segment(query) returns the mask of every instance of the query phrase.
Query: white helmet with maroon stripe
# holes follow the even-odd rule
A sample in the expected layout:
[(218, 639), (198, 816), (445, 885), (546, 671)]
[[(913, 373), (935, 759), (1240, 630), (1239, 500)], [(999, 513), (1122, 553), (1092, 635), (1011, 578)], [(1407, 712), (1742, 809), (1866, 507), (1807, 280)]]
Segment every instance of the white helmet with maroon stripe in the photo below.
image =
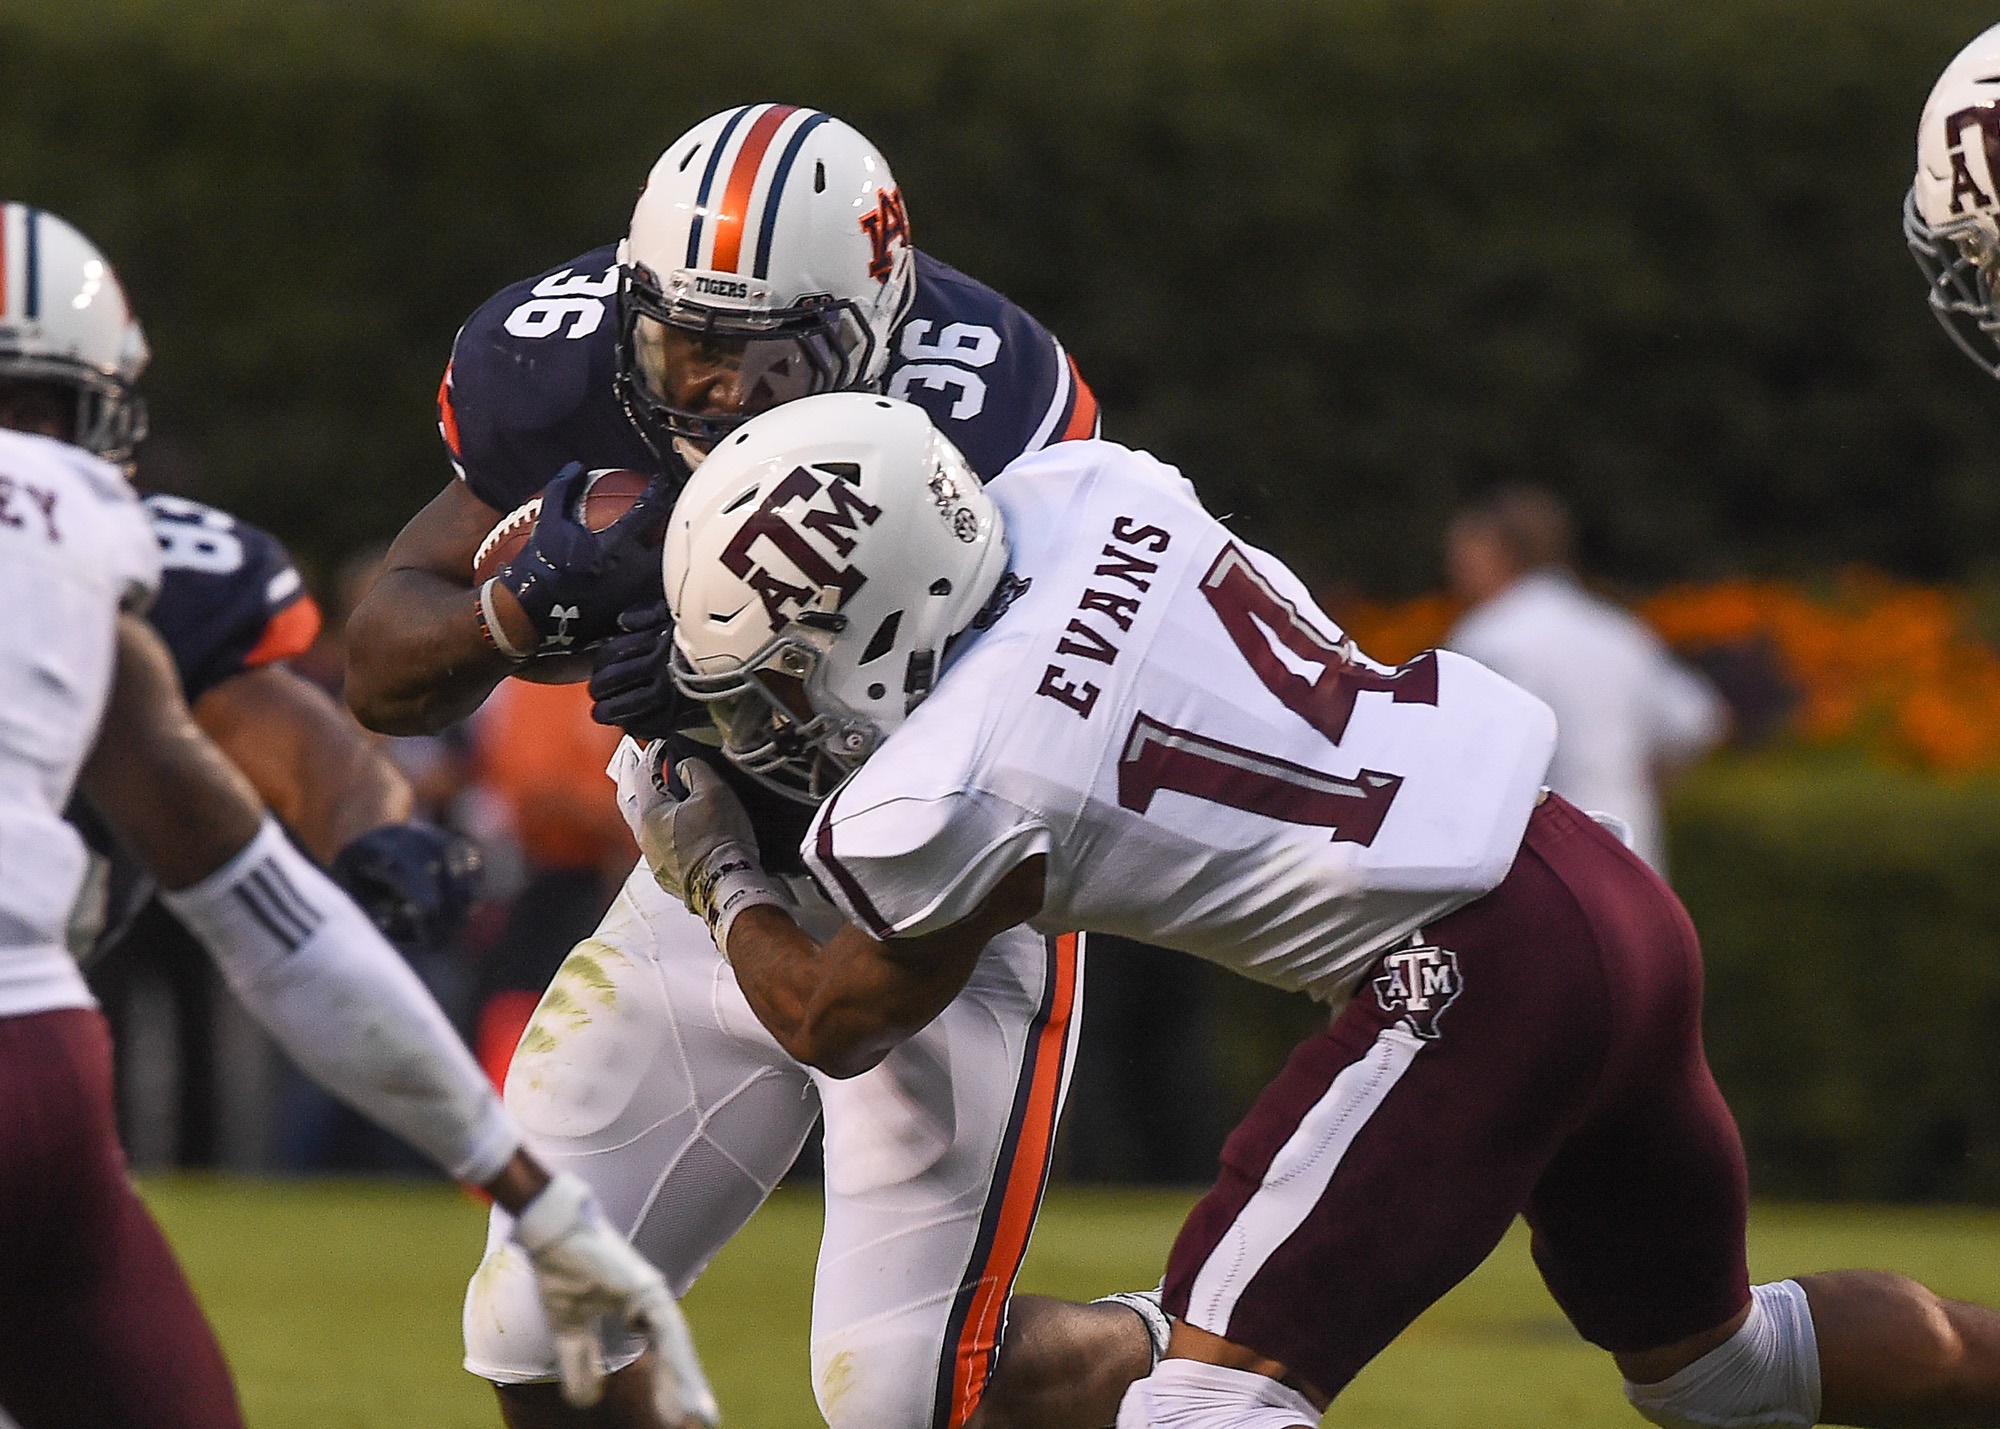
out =
[(2000, 377), (2000, 25), (1975, 37), (1947, 66), (1930, 94), (1919, 124), (1916, 174), (1903, 211), (1906, 240), (1930, 284), (1929, 300), (1935, 314), (1961, 348), (1988, 373)]
[(755, 418), (719, 444), (685, 487), (670, 518), (663, 550), (664, 586), (675, 621), (670, 674), (683, 693), (708, 703), (728, 757), (761, 781), (792, 798), (815, 803), (857, 767), (929, 693), (940, 674), (948, 643), (978, 619), (1007, 573), (1008, 547), (1002, 516), (963, 457), (920, 407), (868, 393), (820, 394)]
[(670, 443), (692, 460), (750, 416), (797, 397), (878, 386), (890, 357), (890, 337), (914, 297), (914, 264), (905, 205), (884, 157), (854, 129), (822, 111), (761, 102), (732, 109), (701, 122), (668, 147), (649, 175), (621, 250), (619, 391), (633, 422), (663, 458)]
[(54, 385), (74, 391), (78, 411), (70, 441), (114, 463), (129, 464), (146, 428), (145, 405), (132, 389), (149, 360), (149, 348), (113, 270), (98, 249), (74, 227), (53, 214), (16, 201), (0, 204), (0, 381)]

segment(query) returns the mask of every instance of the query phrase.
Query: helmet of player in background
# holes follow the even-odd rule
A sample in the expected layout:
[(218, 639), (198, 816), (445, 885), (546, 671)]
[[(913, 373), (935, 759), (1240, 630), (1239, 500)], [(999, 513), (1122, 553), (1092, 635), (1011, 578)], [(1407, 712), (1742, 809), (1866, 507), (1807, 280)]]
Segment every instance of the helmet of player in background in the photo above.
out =
[(147, 427), (145, 403), (132, 389), (149, 361), (149, 347), (113, 270), (98, 249), (74, 227), (53, 214), (16, 201), (0, 205), (0, 383), (44, 384), (74, 396), (75, 426), (65, 439), (113, 463), (129, 468)]
[(1928, 281), (1930, 306), (1958, 345), (1986, 372), (2000, 378), (2000, 226), (2000, 66), (1999, 24), (1978, 36), (1951, 61), (1933, 88), (1919, 123), (1916, 176), (1904, 207), (1905, 237)]
[(728, 757), (762, 782), (796, 799), (817, 803), (874, 751), (933, 688), (949, 641), (975, 621), (1005, 576), (1009, 550), (1000, 515), (964, 458), (915, 405), (868, 394), (830, 394), (804, 399), (755, 418), (719, 444), (690, 480), (670, 517), (663, 556), (665, 585), (675, 622), (672, 676), (684, 693), (708, 703)]
[(891, 334), (914, 298), (914, 262), (904, 201), (884, 157), (851, 127), (819, 110), (760, 102), (705, 119), (669, 146), (651, 171), (620, 252), (618, 390), (631, 420), (664, 462), (671, 447), (690, 465), (749, 416), (813, 393), (876, 388), (889, 360)]

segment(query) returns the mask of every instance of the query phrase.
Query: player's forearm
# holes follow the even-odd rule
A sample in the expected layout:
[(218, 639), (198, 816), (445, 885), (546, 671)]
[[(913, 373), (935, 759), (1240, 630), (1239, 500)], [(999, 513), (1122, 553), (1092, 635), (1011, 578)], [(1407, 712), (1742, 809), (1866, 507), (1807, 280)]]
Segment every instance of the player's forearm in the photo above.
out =
[(324, 864), (330, 864), (339, 851), (369, 831), (409, 819), (415, 801), (408, 781), (346, 711), (317, 686), (281, 665), (268, 665), (240, 673), (205, 692), (193, 705), (196, 722), (250, 780), (277, 818)]
[(835, 1078), (855, 1077), (879, 1064), (895, 1047), (932, 1021), (962, 988), (984, 939), (972, 944), (969, 958), (950, 940), (906, 961), (896, 956), (902, 945), (884, 945), (849, 926), (824, 945), (815, 943), (783, 910), (766, 904), (739, 913), (729, 932), (727, 953), (752, 1010), (790, 1056)]
[(291, 845), (275, 822), (267, 821), (239, 855), (208, 878), (164, 897), (168, 907), (199, 939), (243, 1005), (302, 1069), (363, 1114), (412, 1143), (462, 1180), (484, 1184), (505, 1169), (521, 1138), (493, 1088), (423, 984), (345, 893)]
[(738, 916), (730, 931), (728, 952), (739, 984), (756, 1015), (784, 1050), (796, 1060), (840, 1078), (857, 1075), (877, 1064), (902, 1037), (885, 1026), (876, 1010), (855, 1006), (826, 951), (798, 927), (788, 914), (772, 906), (752, 907)]
[[(385, 571), (353, 614), (349, 625), (347, 701), (365, 726), (390, 735), (436, 733), (470, 714), (515, 666), (482, 637), (471, 588), (428, 571), (404, 568)], [(535, 643), (531, 629), (509, 628), (522, 649)]]

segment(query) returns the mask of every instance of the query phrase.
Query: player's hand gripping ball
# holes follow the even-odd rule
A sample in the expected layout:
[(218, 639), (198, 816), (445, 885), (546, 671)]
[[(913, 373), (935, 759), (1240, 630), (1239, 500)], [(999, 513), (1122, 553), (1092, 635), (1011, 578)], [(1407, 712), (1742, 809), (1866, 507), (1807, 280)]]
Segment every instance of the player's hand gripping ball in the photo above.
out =
[(540, 494), (504, 517), (481, 543), (473, 562), (474, 583), (483, 590), (491, 580), (511, 591), (532, 621), (538, 642), (513, 674), (540, 683), (575, 683), (589, 678), (594, 647), (616, 632), (618, 615), (632, 606), (661, 600), (660, 549), (671, 500), (665, 481), (626, 469), (586, 470), (572, 462)]

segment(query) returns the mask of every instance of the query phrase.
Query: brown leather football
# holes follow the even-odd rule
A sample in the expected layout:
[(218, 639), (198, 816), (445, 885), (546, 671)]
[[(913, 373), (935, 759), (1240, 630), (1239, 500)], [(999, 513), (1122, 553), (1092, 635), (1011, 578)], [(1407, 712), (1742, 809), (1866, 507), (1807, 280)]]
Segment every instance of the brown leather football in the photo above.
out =
[[(578, 519), (590, 531), (603, 531), (629, 512), (650, 482), (645, 474), (628, 469), (601, 469), (588, 474)], [(543, 498), (538, 494), (505, 516), (482, 541), (472, 562), (475, 588), (496, 575), (521, 553), (539, 519)], [(589, 678), (592, 661), (589, 651), (532, 657), (513, 672), (515, 677), (541, 683), (575, 683)]]

